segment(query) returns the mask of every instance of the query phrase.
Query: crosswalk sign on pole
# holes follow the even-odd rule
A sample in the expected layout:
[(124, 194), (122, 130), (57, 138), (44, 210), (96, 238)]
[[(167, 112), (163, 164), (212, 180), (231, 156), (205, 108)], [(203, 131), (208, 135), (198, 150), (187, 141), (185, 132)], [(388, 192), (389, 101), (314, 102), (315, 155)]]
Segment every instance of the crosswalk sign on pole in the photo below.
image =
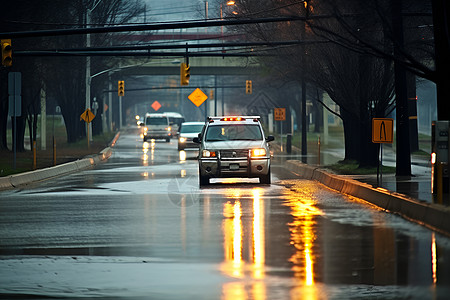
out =
[(375, 143), (393, 143), (393, 126), (394, 120), (390, 118), (373, 118), (372, 121), (372, 142)]

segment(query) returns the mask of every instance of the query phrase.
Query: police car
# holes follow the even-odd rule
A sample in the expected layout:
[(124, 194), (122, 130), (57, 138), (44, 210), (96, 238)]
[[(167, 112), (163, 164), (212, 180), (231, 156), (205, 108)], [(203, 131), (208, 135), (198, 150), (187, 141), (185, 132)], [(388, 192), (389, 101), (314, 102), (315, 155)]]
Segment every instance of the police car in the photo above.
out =
[(194, 141), (199, 144), (199, 179), (200, 186), (209, 185), (209, 178), (225, 178), (229, 177), (260, 178), (260, 183), (267, 184), (271, 184), (271, 172), (270, 167), (271, 157), (268, 143), (274, 140), (274, 136), (269, 136), (265, 137), (259, 116), (237, 116), (225, 117), (209, 117), (202, 131)]

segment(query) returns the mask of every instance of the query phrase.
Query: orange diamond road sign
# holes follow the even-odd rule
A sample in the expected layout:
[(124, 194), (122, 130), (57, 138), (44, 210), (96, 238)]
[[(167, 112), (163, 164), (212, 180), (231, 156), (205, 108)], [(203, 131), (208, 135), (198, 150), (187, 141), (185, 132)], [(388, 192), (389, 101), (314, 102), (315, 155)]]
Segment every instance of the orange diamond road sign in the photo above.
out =
[(286, 119), (286, 109), (284, 108), (274, 108), (274, 117), (275, 121), (285, 121)]
[(389, 118), (373, 118), (372, 121), (372, 142), (375, 143), (393, 143), (393, 119)]
[(81, 114), (80, 119), (80, 120), (84, 120), (86, 123), (90, 123), (95, 117), (95, 116), (91, 111), (89, 108), (87, 109)]
[(161, 104), (157, 101), (154, 101), (151, 106), (155, 111), (157, 111), (161, 108)]
[(205, 94), (198, 88), (195, 90), (188, 96), (189, 100), (190, 100), (198, 107), (208, 98), (206, 94)]

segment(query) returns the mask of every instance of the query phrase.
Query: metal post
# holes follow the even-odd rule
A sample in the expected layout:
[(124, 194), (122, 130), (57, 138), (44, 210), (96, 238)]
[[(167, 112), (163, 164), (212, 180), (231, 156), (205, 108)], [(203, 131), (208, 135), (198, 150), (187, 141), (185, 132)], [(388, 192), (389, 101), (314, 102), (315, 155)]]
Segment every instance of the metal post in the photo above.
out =
[(437, 183), (436, 181), (437, 189), (437, 202), (440, 204), (444, 203), (443, 202), (443, 165), (441, 162), (437, 162), (439, 163), (436, 163), (437, 171)]
[(47, 137), (46, 128), (46, 122), (47, 118), (46, 111), (46, 95), (45, 90), (41, 88), (40, 94), (41, 98), (41, 148), (42, 150), (46, 150), (46, 135)]
[(320, 167), (321, 161), (321, 139), (319, 134), (318, 141), (318, 164)]
[[(112, 92), (109, 92), (108, 95), (109, 105), (108, 109), (109, 121), (109, 127), (111, 132), (115, 131), (114, 130), (113, 126), (112, 113)], [(113, 90), (112, 89), (111, 75), (109, 73), (109, 91)]]
[(221, 94), (222, 98), (221, 104), (222, 106), (222, 112), (221, 112), (224, 117), (225, 113), (224, 100), (224, 89), (222, 86), (222, 96)]
[(280, 137), (281, 149), (281, 153), (283, 150), (283, 124), (282, 122), (284, 121), (280, 121)]
[(32, 143), (33, 151), (33, 170), (36, 170), (37, 166), (36, 155), (37, 154), (36, 151), (36, 142), (37, 141), (33, 140), (33, 145)]
[(119, 96), (119, 127), (117, 128), (121, 129), (122, 127), (122, 96)]
[[(91, 95), (90, 90), (91, 77), (90, 66), (90, 56), (87, 56), (86, 59), (86, 90), (85, 109), (90, 109), (90, 99)], [(86, 13), (86, 28), (90, 28), (91, 11), (89, 8)], [(86, 34), (86, 47), (89, 48), (90, 46), (90, 33)], [(90, 131), (91, 131), (91, 128), (87, 122), (86, 124), (87, 131)], [(88, 136), (93, 136), (89, 133), (91, 132), (86, 132)], [(92, 142), (92, 139), (88, 140)]]
[(214, 86), (215, 84), (214, 93), (214, 116), (217, 116), (217, 75), (214, 75)]

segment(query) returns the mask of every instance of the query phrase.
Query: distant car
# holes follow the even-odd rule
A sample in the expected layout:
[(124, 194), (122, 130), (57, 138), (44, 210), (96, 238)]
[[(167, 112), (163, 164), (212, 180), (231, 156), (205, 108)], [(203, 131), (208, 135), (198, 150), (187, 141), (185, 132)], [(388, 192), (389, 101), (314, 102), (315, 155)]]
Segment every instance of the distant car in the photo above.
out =
[(261, 183), (266, 184), (271, 184), (271, 157), (268, 143), (274, 140), (273, 136), (265, 136), (261, 125), (259, 116), (234, 116), (232, 117), (209, 117), (201, 133), (193, 141), (200, 144), (199, 151), (199, 180), (200, 186), (209, 185), (209, 178), (223, 178), (230, 177), (259, 178)]
[(198, 137), (198, 135), (202, 130), (202, 129), (205, 124), (204, 122), (185, 122), (181, 124), (180, 129), (178, 133), (178, 150), (193, 149), (198, 149), (200, 144), (192, 142), (194, 138)]
[(179, 131), (180, 125), (185, 121), (184, 117), (180, 113), (174, 112), (165, 112), (164, 114), (168, 116), (169, 118), (169, 123), (171, 127), (171, 129), (172, 137), (177, 136), (177, 134)]
[(169, 118), (164, 114), (151, 113), (147, 113), (145, 116), (143, 127), (144, 125), (143, 140), (144, 142), (150, 139), (164, 139), (168, 142), (170, 142), (171, 134), (171, 129), (169, 123)]

